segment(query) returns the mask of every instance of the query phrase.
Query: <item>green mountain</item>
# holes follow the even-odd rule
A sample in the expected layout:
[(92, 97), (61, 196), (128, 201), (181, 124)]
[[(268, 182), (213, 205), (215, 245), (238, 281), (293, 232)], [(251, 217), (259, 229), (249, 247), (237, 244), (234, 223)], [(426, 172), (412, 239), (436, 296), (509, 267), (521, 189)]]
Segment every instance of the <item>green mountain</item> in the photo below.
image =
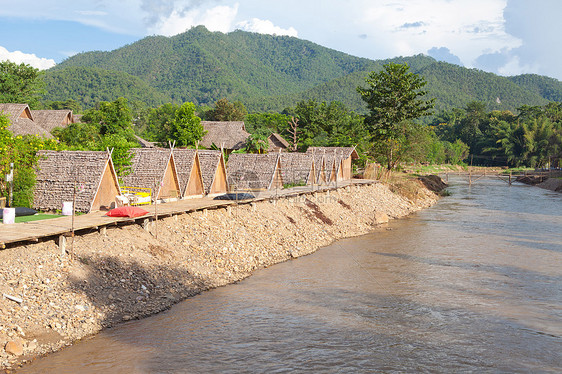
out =
[(423, 75), (428, 83), (426, 87), (430, 95), (437, 98), (436, 109), (449, 109), (453, 107), (463, 107), (470, 101), (477, 100), (485, 102), (489, 109), (513, 110), (522, 105), (542, 105), (549, 100), (562, 101), (562, 82), (538, 75), (524, 75), (516, 77), (501, 77), (494, 74), (437, 61), (424, 55), (375, 61), (352, 56), (292, 37), (266, 35), (237, 31), (230, 33), (210, 32), (201, 25), (174, 37), (152, 36), (110, 52), (86, 52), (71, 57), (46, 72), (47, 92), (45, 100), (76, 100), (85, 108), (93, 106), (99, 100), (112, 100), (121, 96), (153, 106), (166, 102), (181, 102), (190, 101), (200, 105), (210, 105), (222, 98), (242, 101), (250, 111), (279, 111), (302, 100), (341, 101), (354, 111), (365, 112), (366, 108), (355, 88), (364, 83), (369, 71), (378, 70), (387, 62), (407, 62), (413, 72)]

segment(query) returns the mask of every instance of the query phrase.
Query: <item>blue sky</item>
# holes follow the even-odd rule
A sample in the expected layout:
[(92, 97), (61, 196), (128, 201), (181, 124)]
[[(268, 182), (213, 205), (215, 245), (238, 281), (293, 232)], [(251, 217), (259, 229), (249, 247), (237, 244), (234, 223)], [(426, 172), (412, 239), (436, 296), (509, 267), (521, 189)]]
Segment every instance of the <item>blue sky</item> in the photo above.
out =
[(562, 23), (558, 19), (562, 14), (562, 1), (556, 0), (268, 0), (0, 0), (0, 59), (28, 63), (40, 69), (48, 68), (77, 53), (94, 50), (112, 50), (150, 35), (174, 35), (201, 24), (213, 31), (230, 32), (237, 29), (262, 33), (293, 36), (357, 56), (380, 59), (424, 53), (437, 59), (504, 75), (535, 73), (562, 80)]

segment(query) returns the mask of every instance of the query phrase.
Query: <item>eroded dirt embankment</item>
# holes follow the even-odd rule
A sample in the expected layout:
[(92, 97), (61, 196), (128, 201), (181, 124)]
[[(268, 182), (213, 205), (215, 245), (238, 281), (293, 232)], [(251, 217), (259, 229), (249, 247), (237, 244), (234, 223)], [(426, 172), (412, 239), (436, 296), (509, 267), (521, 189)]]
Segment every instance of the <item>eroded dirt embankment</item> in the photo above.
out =
[(0, 250), (0, 293), (20, 298), (23, 302), (19, 303), (0, 297), (0, 368), (9, 368), (32, 357), (53, 351), (119, 322), (138, 318), (159, 312), (184, 299), (208, 289), (238, 281), (250, 275), (253, 270), (308, 254), (338, 239), (367, 233), (376, 225), (391, 219), (405, 216), (435, 203), (438, 197), (419, 180), (397, 182), (392, 188), (383, 184), (356, 186), (331, 192), (274, 201), (240, 205), (231, 208), (203, 211), (161, 219), (147, 231), (137, 225), (109, 228), (105, 235), (96, 231), (75, 238), (71, 254), (61, 257), (58, 246), (52, 241)]

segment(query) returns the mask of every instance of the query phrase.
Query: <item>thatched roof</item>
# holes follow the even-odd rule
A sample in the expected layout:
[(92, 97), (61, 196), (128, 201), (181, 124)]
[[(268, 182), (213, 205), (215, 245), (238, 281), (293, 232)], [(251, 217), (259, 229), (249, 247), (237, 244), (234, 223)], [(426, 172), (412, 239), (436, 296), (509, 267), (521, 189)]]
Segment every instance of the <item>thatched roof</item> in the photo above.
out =
[[(193, 149), (177, 149), (177, 148), (173, 150), (174, 160), (176, 165), (177, 173), (180, 185), (180, 190), (184, 192), (189, 182), (189, 181), (193, 168), (198, 166), (196, 164), (199, 160), (197, 156), (197, 150)], [(203, 182), (201, 179), (201, 185)]]
[[(209, 194), (214, 181), (215, 181), (216, 173), (218, 168), (221, 167), (222, 162), (224, 167), (224, 159), (221, 151), (217, 150), (199, 150), (198, 153), (200, 162), (204, 188), (206, 194)], [(228, 185), (226, 189), (228, 191)]]
[(43, 128), (50, 133), (55, 127), (65, 127), (73, 122), (73, 115), (71, 110), (31, 110), (34, 122)]
[(11, 124), (7, 129), (15, 135), (35, 135), (49, 138), (53, 138), (49, 131), (43, 128), (33, 121), (34, 118), (27, 104), (0, 103), (0, 114), (5, 115), (9, 118)]
[[(134, 148), (130, 151), (134, 154), (131, 163), (131, 173), (123, 178), (123, 185), (129, 187), (152, 188), (156, 193), (159, 189), (164, 178), (167, 166), (171, 159), (173, 160), (171, 149), (161, 148)], [(174, 162), (171, 163), (174, 170), (174, 174), (178, 176)], [(158, 196), (157, 192), (154, 196)]]
[(200, 121), (207, 133), (203, 137), (200, 143), (201, 146), (207, 148), (211, 148), (214, 143), (219, 148), (231, 150), (241, 149), (245, 147), (247, 139), (250, 135), (245, 129), (244, 121)]
[(270, 189), (273, 184), (275, 176), (280, 164), (279, 159), (279, 154), (250, 154), (232, 153), (229, 157), (227, 165), (229, 184), (237, 189)]
[(284, 152), (280, 154), (281, 166), (281, 172), (284, 184), (311, 184), (314, 178), (313, 171), (313, 161), (314, 159), (312, 154), (300, 153), (296, 152), (290, 153)]
[(288, 149), (290, 145), (280, 134), (276, 133), (272, 133), (268, 138), (269, 147), (268, 150), (270, 152), (274, 152), (279, 150), (279, 149), (283, 150)]
[(316, 154), (312, 154), (313, 158), (315, 173), (315, 183), (320, 184), (326, 181), (326, 174), (325, 163), (324, 154), (320, 153)]
[(333, 151), (324, 154), (324, 169), (326, 181), (328, 182), (335, 179), (338, 171), (341, 164), (341, 153), (337, 153)]
[[(61, 209), (63, 201), (73, 201), (74, 187), (77, 187), (75, 210), (85, 212), (89, 212), (101, 182), (104, 171), (108, 162), (112, 173), (114, 174), (113, 164), (108, 153), (103, 151), (48, 151), (42, 150), (37, 152), (38, 158), (34, 196), (34, 207), (41, 210), (50, 210)], [(119, 188), (115, 177), (115, 186), (118, 192)]]
[(355, 147), (309, 147), (305, 153), (311, 153), (315, 154), (320, 153), (324, 153), (328, 154), (330, 153), (334, 154), (334, 152), (340, 157), (346, 159), (350, 157), (353, 159), (358, 159), (359, 157)]

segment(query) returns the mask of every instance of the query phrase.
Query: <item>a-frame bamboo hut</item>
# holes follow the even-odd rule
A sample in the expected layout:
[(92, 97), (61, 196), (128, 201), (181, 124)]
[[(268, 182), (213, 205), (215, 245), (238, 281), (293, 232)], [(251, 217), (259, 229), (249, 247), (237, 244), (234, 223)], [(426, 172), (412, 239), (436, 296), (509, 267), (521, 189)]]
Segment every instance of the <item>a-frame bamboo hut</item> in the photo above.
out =
[(176, 199), (181, 196), (181, 189), (173, 154), (172, 149), (160, 148), (135, 148), (130, 151), (134, 154), (131, 163), (131, 173), (123, 177), (123, 188), (128, 187), (144, 189), (146, 191), (150, 190), (154, 199), (167, 201)]
[(248, 154), (232, 153), (229, 157), (227, 165), (227, 170), (230, 186), (237, 190), (267, 190), (283, 187), (283, 180), (281, 172), (280, 154)]
[(46, 129), (42, 127), (34, 121), (34, 118), (32, 112), (27, 104), (0, 103), (0, 114), (7, 116), (9, 118), (11, 125), (7, 128), (14, 135), (34, 135), (49, 138), (53, 138), (52, 134)]
[(181, 198), (190, 198), (201, 197), (205, 194), (200, 160), (197, 150), (193, 149), (176, 149), (173, 150), (174, 159), (180, 184)]
[(315, 183), (315, 178), (314, 159), (312, 154), (292, 152), (290, 153), (284, 152), (280, 154), (281, 168), (281, 172), (284, 184), (288, 184), (296, 186), (303, 185), (310, 185)]
[(34, 208), (45, 211), (62, 209), (63, 202), (73, 201), (75, 191), (75, 211), (87, 212), (110, 209), (115, 206), (115, 197), (121, 194), (117, 176), (109, 152), (99, 151), (39, 151), (34, 196)]
[(214, 196), (227, 193), (229, 191), (229, 187), (226, 167), (224, 159), (223, 152), (218, 150), (199, 150), (198, 152), (201, 165), (202, 174), (205, 193), (209, 196)]
[(50, 133), (54, 128), (59, 127), (66, 127), (73, 122), (73, 115), (71, 110), (32, 110), (31, 112), (35, 123)]
[(306, 153), (310, 153), (315, 154), (320, 153), (324, 153), (327, 155), (334, 154), (334, 157), (338, 159), (337, 161), (340, 165), (333, 165), (336, 172), (329, 180), (333, 181), (338, 180), (350, 180), (352, 177), (352, 159), (358, 159), (359, 157), (355, 147), (309, 147)]

